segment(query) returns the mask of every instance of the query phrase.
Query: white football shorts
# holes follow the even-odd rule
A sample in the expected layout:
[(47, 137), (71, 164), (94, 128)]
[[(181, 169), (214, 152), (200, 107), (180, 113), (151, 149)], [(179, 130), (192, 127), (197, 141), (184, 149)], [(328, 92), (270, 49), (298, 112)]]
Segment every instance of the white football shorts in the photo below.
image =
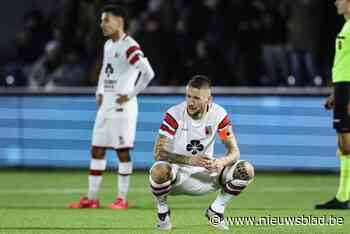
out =
[(133, 148), (135, 139), (137, 118), (137, 114), (135, 115), (127, 115), (129, 116), (121, 115), (120, 117), (108, 118), (102, 115), (97, 115), (94, 125), (92, 140), (92, 146), (120, 149)]
[[(169, 195), (186, 195), (195, 196), (204, 195), (216, 191), (220, 189), (220, 185), (218, 181), (219, 177), (218, 173), (214, 173), (210, 172), (206, 169), (201, 167), (188, 166), (184, 166), (176, 164), (170, 164), (172, 169), (172, 174), (175, 180), (170, 191)], [(163, 163), (161, 162), (155, 162), (152, 167), (158, 163)]]

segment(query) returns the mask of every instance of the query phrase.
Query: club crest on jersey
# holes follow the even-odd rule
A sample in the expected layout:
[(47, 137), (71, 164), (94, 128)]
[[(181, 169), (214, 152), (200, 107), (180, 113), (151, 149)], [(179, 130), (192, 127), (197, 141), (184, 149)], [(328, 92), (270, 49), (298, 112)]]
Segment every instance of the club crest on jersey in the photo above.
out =
[(212, 131), (213, 133), (212, 128), (211, 126), (206, 126), (205, 128), (205, 132), (206, 136), (212, 135)]
[(119, 57), (119, 54), (116, 52), (114, 57), (117, 58)]
[(198, 153), (198, 151), (200, 152), (204, 150), (204, 147), (199, 140), (192, 140), (191, 139), (190, 144), (187, 144), (186, 149), (186, 150), (190, 152), (194, 155)]

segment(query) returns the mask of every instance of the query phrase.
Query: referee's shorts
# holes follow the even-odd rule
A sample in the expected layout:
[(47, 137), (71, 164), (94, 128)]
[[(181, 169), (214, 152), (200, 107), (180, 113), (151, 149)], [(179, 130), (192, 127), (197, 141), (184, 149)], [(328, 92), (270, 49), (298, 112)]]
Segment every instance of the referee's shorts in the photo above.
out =
[(335, 104), (334, 109), (333, 124), (333, 128), (335, 128), (338, 134), (339, 133), (350, 133), (350, 82), (336, 82), (338, 83), (334, 83), (334, 96)]

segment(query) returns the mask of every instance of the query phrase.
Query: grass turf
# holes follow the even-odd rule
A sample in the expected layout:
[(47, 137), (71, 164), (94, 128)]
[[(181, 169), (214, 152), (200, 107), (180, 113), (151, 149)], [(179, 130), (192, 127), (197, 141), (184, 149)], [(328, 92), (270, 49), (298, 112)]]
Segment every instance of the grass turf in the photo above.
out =
[[(0, 233), (133, 233), (163, 233), (154, 229), (156, 218), (156, 212), (152, 196), (148, 189), (148, 178), (145, 172), (136, 172), (132, 177), (129, 201), (131, 208), (127, 211), (116, 211), (105, 208), (107, 204), (115, 199), (117, 179), (115, 173), (105, 172), (103, 184), (100, 195), (102, 208), (94, 210), (71, 210), (66, 208), (69, 203), (77, 200), (85, 193), (87, 184), (87, 172), (79, 171), (60, 171), (2, 170), (0, 172)], [(316, 203), (326, 201), (334, 196), (338, 182), (338, 175), (257, 173), (255, 181), (238, 197), (233, 200), (225, 212), (225, 216), (248, 216), (259, 217), (268, 216), (273, 217), (302, 216), (300, 215), (319, 217), (325, 215), (332, 215), (338, 217), (344, 217), (345, 224), (324, 226), (318, 225), (239, 225), (231, 226), (229, 232), (237, 233), (349, 233), (350, 225), (350, 211), (322, 211), (314, 210), (313, 207)], [(169, 198), (172, 215), (173, 230), (167, 233), (222, 233), (209, 226), (203, 215), (205, 209), (215, 197), (216, 193), (206, 196), (198, 197), (178, 196)]]

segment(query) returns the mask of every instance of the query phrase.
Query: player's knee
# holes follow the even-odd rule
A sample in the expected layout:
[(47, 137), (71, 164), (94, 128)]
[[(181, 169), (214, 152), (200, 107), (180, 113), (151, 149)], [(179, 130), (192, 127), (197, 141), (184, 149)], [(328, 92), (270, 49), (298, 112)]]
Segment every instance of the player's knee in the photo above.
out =
[(169, 164), (165, 163), (157, 163), (152, 167), (150, 171), (150, 175), (152, 179), (155, 183), (161, 184), (171, 180), (171, 167)]
[(104, 159), (105, 155), (105, 149), (102, 148), (92, 147), (91, 152), (92, 158), (97, 159)]
[(230, 194), (235, 195), (239, 195), (250, 183), (253, 179), (255, 174), (253, 165), (249, 162), (247, 161), (241, 160), (229, 168), (225, 168), (224, 173), (224, 188), (223, 186), (224, 191)]
[(159, 162), (154, 164), (150, 171), (150, 184), (151, 192), (152, 192), (154, 196), (158, 197), (165, 196), (170, 192), (172, 187), (171, 180), (172, 175), (171, 174), (171, 167), (169, 163), (163, 162)]
[(126, 149), (120, 149), (116, 150), (118, 157), (120, 162), (129, 162), (131, 161), (130, 154), (130, 149), (128, 148), (124, 148)]
[(340, 150), (343, 156), (347, 156), (350, 155), (350, 147), (343, 147), (341, 148), (340, 149)]
[(253, 165), (249, 162), (247, 161), (243, 161), (238, 165), (237, 166), (237, 171), (236, 169), (234, 177), (236, 177), (243, 180), (250, 181), (254, 178), (255, 172)]
[(350, 155), (350, 145), (348, 144), (340, 144), (339, 147), (339, 149), (342, 155)]

